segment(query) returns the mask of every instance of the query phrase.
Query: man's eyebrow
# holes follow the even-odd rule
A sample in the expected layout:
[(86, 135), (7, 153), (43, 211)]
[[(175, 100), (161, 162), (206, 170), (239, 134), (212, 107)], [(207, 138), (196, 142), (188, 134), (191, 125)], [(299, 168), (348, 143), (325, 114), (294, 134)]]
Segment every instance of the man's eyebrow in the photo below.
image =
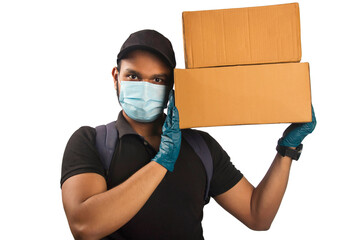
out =
[(128, 69), (130, 68), (126, 69), (126, 73), (129, 74), (133, 74), (138, 76), (142, 76), (140, 75), (142, 74), (132, 69)]
[(169, 75), (164, 73), (160, 74), (156, 74), (152, 75), (152, 78), (165, 78), (165, 79), (169, 78)]
[[(169, 74), (163, 73), (158, 73), (160, 74), (155, 74), (151, 76), (151, 79), (156, 78), (163, 78), (167, 79), (169, 78)], [(127, 68), (126, 70), (125, 68), (126, 74), (132, 74), (136, 75), (140, 77), (142, 76), (141, 73), (129, 68)]]

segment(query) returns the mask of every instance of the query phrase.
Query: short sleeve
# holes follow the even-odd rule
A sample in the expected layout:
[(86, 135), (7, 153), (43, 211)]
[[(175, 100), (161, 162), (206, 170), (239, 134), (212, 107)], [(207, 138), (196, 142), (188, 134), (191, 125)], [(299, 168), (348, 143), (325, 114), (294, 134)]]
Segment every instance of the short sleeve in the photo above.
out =
[(226, 152), (215, 139), (211, 137), (208, 133), (200, 132), (200, 133), (208, 144), (213, 160), (213, 175), (210, 184), (209, 196), (214, 197), (227, 191), (237, 184), (242, 178), (243, 174), (234, 166), (230, 160), (230, 158)]
[(61, 186), (69, 178), (75, 175), (83, 173), (97, 173), (105, 177), (105, 170), (103, 166), (95, 146), (96, 129), (89, 127), (81, 127), (71, 136), (68, 142), (64, 152), (61, 172), (61, 180), (60, 182)]

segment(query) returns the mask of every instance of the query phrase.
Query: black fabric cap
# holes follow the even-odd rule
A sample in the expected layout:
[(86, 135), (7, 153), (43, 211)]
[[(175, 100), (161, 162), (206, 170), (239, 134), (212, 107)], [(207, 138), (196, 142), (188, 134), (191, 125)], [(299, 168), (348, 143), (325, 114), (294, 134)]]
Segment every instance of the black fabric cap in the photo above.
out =
[(174, 69), (176, 65), (175, 55), (172, 46), (171, 42), (164, 36), (157, 31), (153, 30), (146, 29), (132, 33), (124, 43), (121, 48), (119, 53), (117, 56), (117, 63), (128, 54), (131, 50), (141, 49), (148, 50), (155, 53), (159, 55)]

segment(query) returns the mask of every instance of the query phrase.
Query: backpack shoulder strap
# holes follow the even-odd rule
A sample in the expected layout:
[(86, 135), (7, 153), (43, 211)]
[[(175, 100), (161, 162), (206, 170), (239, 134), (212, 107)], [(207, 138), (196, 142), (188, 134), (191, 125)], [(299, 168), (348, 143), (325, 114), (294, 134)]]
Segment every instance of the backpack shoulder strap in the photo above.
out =
[(106, 172), (108, 172), (113, 154), (114, 153), (118, 137), (118, 133), (115, 125), (115, 121), (112, 122), (105, 125), (101, 125), (96, 127), (96, 147), (99, 153), (102, 163), (106, 170)]
[[(118, 133), (115, 125), (115, 121), (114, 121), (105, 125), (101, 125), (96, 127), (96, 147), (99, 153), (101, 161), (107, 172), (108, 172), (113, 155), (115, 150), (118, 137)], [(207, 178), (206, 188), (205, 197), (204, 195), (205, 204), (209, 202), (210, 198), (209, 196), (210, 182), (212, 178), (213, 170), (213, 162), (211, 154), (209, 149), (204, 139), (198, 132), (191, 129), (182, 129), (182, 135), (190, 145), (201, 160), (205, 169)]]
[(208, 203), (210, 199), (209, 195), (210, 183), (212, 178), (213, 170), (213, 161), (209, 148), (204, 139), (197, 131), (190, 129), (186, 129), (182, 130), (182, 135), (190, 145), (201, 160), (205, 168), (206, 173), (207, 177), (206, 190), (204, 198), (205, 200), (205, 204), (207, 204)]

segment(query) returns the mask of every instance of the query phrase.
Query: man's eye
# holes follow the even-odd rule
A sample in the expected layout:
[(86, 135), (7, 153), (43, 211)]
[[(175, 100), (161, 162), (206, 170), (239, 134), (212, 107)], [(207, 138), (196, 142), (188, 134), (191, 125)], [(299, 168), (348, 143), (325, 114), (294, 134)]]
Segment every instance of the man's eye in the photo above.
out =
[(163, 82), (163, 79), (159, 78), (155, 78), (154, 81), (157, 83), (159, 83)]
[(129, 76), (128, 74), (128, 78), (131, 80), (137, 80), (138, 79), (137, 75), (131, 74)]

